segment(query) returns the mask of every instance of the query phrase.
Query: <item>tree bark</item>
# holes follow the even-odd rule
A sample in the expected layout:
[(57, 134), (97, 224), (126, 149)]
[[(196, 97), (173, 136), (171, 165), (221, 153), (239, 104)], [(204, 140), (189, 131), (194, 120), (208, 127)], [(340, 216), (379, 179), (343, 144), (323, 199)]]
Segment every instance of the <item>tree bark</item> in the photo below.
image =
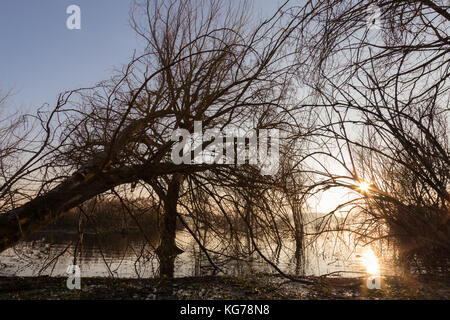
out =
[[(172, 163), (160, 163), (156, 164), (138, 165), (116, 169), (112, 169), (107, 172), (96, 172), (96, 169), (88, 170), (84, 169), (83, 174), (78, 172), (47, 193), (32, 200), (15, 209), (0, 215), (0, 252), (10, 248), (30, 235), (54, 221), (66, 212), (93, 197), (109, 190), (117, 186), (143, 179), (144, 180), (153, 178), (162, 175), (184, 172), (188, 173), (205, 170), (209, 167), (201, 165), (176, 165)], [(169, 218), (168, 226), (173, 222)]]
[(163, 197), (164, 207), (164, 212), (162, 222), (160, 226), (160, 244), (156, 251), (160, 262), (160, 271), (159, 273), (161, 278), (174, 278), (174, 265), (176, 256), (183, 252), (183, 251), (176, 246), (176, 233), (177, 211), (177, 205), (181, 186), (183, 178), (181, 174), (174, 174), (168, 185), (167, 192)]
[(64, 182), (44, 195), (36, 198), (21, 206), (4, 214), (0, 215), (0, 253), (16, 244), (31, 234), (53, 222), (64, 213), (89, 199), (114, 187), (122, 184), (131, 182), (136, 179), (137, 168), (124, 168), (117, 170), (113, 170), (108, 173), (103, 173), (97, 174), (86, 180), (82, 175), (75, 175), (69, 178)]

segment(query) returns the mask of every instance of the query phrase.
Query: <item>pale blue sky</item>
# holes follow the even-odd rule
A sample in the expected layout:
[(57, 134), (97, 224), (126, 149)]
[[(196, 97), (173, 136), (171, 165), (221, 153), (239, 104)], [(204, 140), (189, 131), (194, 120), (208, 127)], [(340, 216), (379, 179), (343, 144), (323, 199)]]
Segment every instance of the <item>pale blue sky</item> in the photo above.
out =
[[(14, 94), (10, 100), (18, 108), (36, 107), (44, 102), (53, 102), (58, 92), (82, 86), (88, 86), (108, 77), (114, 67), (126, 62), (137, 45), (137, 39), (128, 25), (128, 14), (131, 0), (1, 0), (0, 8), (0, 90), (13, 89)], [(82, 13), (82, 30), (69, 30), (65, 27), (68, 16), (65, 9), (71, 4), (80, 5)]]
[[(24, 112), (32, 110), (46, 102), (52, 104), (60, 91), (93, 85), (99, 81), (109, 78), (114, 68), (126, 63), (138, 46), (138, 40), (128, 23), (131, 0), (0, 0), (0, 93), (13, 88), (13, 94), (9, 101), (9, 105)], [(81, 9), (82, 30), (67, 30), (66, 21), (69, 16), (66, 12), (67, 7), (73, 4), (78, 5)], [(279, 0), (256, 0), (255, 9), (270, 12)]]
[[(128, 62), (133, 53), (139, 46), (138, 38), (129, 25), (129, 11), (132, 0), (0, 0), (0, 95), (11, 88), (14, 92), (8, 102), (9, 112), (19, 111), (19, 113), (32, 112), (45, 103), (53, 105), (59, 92), (72, 89), (91, 86), (100, 81), (107, 79), (113, 74), (113, 70)], [(81, 9), (82, 30), (67, 30), (66, 21), (69, 16), (66, 12), (67, 7), (73, 4), (78, 5)], [(255, 19), (259, 16), (259, 11), (263, 14), (271, 14), (282, 0), (254, 0)], [(329, 208), (319, 207), (318, 211), (328, 211), (334, 208), (336, 201), (342, 197), (342, 192), (335, 194), (328, 193), (323, 196), (327, 201), (318, 201), (316, 205), (326, 203), (334, 206)], [(5, 115), (0, 111), (0, 117)]]

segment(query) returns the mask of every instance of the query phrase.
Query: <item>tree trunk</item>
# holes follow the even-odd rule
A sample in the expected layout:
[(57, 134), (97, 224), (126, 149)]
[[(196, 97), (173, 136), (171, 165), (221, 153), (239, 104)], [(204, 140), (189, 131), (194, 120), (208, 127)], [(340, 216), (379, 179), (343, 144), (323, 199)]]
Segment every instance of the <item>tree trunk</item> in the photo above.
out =
[(112, 188), (118, 185), (130, 182), (135, 180), (134, 168), (122, 168), (124, 169), (114, 170), (107, 174), (103, 173), (97, 174), (94, 177), (87, 179), (80, 175), (75, 175), (68, 179), (64, 182), (44, 195), (36, 198), (21, 206), (4, 214), (0, 215), (0, 253), (8, 248), (13, 246), (31, 234), (53, 222), (64, 213), (87, 200)]
[(177, 205), (182, 179), (182, 175), (178, 174), (175, 174), (169, 183), (167, 192), (163, 198), (164, 206), (164, 212), (160, 227), (160, 244), (156, 251), (160, 262), (160, 270), (159, 274), (161, 278), (174, 278), (174, 265), (176, 256), (183, 252), (183, 251), (176, 246), (176, 239)]
[(292, 199), (292, 209), (294, 222), (295, 232), (295, 243), (296, 247), (295, 252), (295, 259), (296, 263), (295, 274), (298, 275), (304, 275), (305, 271), (305, 263), (304, 240), (304, 228), (302, 212), (301, 207), (296, 198)]
[[(30, 235), (54, 221), (67, 211), (100, 194), (120, 185), (133, 182), (142, 179), (150, 179), (158, 176), (177, 173), (178, 172), (193, 172), (205, 170), (204, 166), (184, 165), (175, 165), (172, 163), (161, 163), (155, 164), (139, 165), (117, 169), (112, 169), (107, 172), (97, 172), (95, 168), (88, 171), (85, 170), (82, 174), (78, 172), (47, 193), (30, 201), (15, 209), (0, 215), (0, 252), (10, 248)], [(171, 221), (170, 217), (166, 225), (170, 225)]]

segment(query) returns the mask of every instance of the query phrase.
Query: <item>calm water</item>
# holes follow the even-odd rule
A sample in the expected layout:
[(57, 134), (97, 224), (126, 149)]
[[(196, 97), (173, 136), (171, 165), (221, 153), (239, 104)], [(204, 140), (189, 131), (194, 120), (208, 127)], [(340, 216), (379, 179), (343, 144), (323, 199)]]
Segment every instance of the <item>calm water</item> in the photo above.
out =
[[(65, 276), (68, 265), (79, 264), (83, 277), (107, 277), (111, 276), (124, 278), (153, 277), (157, 275), (158, 262), (154, 253), (154, 247), (157, 242), (157, 238), (147, 238), (137, 235), (128, 235), (114, 234), (106, 236), (100, 236), (92, 234), (85, 234), (81, 246), (77, 245), (78, 235), (65, 233), (50, 232), (35, 234), (32, 238), (0, 254), (0, 276), (35, 276), (40, 275)], [(366, 271), (360, 256), (363, 249), (344, 241), (338, 241), (331, 235), (323, 237), (307, 248), (304, 269), (306, 275), (321, 275), (344, 270), (343, 276), (359, 276)], [(189, 234), (183, 230), (177, 233), (177, 245), (185, 251), (177, 257), (175, 272), (176, 277), (218, 274), (210, 265), (205, 255), (201, 253), (198, 246)], [(219, 264), (223, 273), (231, 275), (242, 275), (258, 272), (274, 273), (274, 269), (258, 256), (254, 255), (246, 261), (236, 261), (221, 257)], [(289, 243), (274, 257), (274, 248), (269, 246), (260, 249), (285, 272), (295, 273), (296, 267), (294, 256), (294, 243)], [(388, 274), (393, 273), (393, 268), (389, 266), (388, 261), (380, 261), (382, 274)], [(211, 239), (208, 244), (208, 248), (214, 248), (218, 252), (222, 252), (220, 240)]]

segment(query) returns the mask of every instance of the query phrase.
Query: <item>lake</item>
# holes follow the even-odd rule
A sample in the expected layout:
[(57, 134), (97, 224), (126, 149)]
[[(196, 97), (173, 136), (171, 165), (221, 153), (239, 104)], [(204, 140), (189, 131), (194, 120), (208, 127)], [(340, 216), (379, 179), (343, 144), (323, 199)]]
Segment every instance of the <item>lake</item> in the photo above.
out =
[[(138, 278), (156, 277), (158, 272), (158, 262), (154, 250), (158, 241), (157, 236), (144, 236), (137, 234), (125, 235), (118, 233), (99, 236), (95, 234), (84, 234), (82, 244), (77, 246), (78, 234), (52, 231), (36, 233), (30, 238), (0, 254), (0, 276), (37, 276), (42, 275), (65, 276), (68, 266), (75, 264), (80, 266), (82, 277), (105, 277)], [(241, 276), (254, 272), (272, 273), (276, 271), (256, 253), (239, 260), (235, 260), (212, 253), (221, 271), (216, 271), (209, 263), (207, 258), (187, 231), (178, 231), (177, 236), (177, 245), (185, 251), (177, 257), (175, 264), (175, 276), (180, 277), (222, 274)], [(350, 241), (339, 240), (332, 234), (326, 234), (305, 249), (305, 258), (302, 267), (306, 276), (317, 276), (333, 273), (348, 276), (360, 276), (367, 271), (361, 255), (365, 248), (356, 246)], [(294, 255), (294, 241), (289, 241), (274, 255), (274, 247), (269, 246), (261, 247), (261, 251), (284, 272), (293, 274), (297, 271)], [(396, 270), (388, 259), (388, 249), (381, 248), (381, 274), (395, 274)], [(210, 239), (207, 246), (218, 252), (223, 249), (220, 239)]]

